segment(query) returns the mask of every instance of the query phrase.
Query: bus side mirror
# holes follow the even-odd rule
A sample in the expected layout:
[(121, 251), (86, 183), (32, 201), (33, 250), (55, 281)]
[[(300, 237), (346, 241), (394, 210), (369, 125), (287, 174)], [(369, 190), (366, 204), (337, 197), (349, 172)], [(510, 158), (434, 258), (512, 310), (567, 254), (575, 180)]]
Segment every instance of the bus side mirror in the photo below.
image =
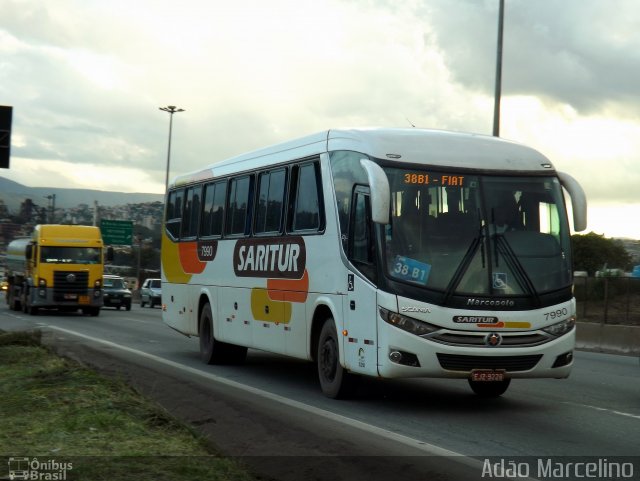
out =
[(390, 190), (388, 178), (382, 168), (377, 164), (367, 159), (361, 159), (360, 163), (365, 170), (368, 178), (370, 190), (371, 204), (371, 217), (373, 222), (384, 225), (389, 224), (390, 202)]
[(25, 255), (26, 259), (30, 261), (32, 259), (33, 255), (33, 246), (32, 244), (28, 244), (25, 249)]
[(566, 189), (570, 196), (572, 205), (574, 230), (578, 232), (586, 230), (587, 226), (587, 201), (585, 192), (577, 181), (571, 176), (563, 172), (558, 172), (557, 174), (562, 186)]
[(107, 248), (106, 262), (112, 263), (114, 258), (114, 250), (111, 246)]

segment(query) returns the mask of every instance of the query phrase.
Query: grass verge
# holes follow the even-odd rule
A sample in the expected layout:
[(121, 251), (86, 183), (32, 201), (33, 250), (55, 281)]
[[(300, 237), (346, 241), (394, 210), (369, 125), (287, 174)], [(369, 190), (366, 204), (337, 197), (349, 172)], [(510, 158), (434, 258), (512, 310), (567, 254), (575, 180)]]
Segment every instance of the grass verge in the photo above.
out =
[(36, 458), (40, 464), (52, 461), (59, 464), (44, 465), (39, 471), (51, 474), (60, 473), (59, 465), (71, 463), (61, 479), (113, 480), (117, 479), (156, 480), (230, 480), (247, 481), (255, 479), (236, 461), (222, 457), (190, 428), (175, 419), (159, 406), (144, 398), (123, 382), (106, 378), (70, 360), (59, 357), (40, 344), (40, 332), (0, 332), (0, 456), (13, 459), (15, 465), (22, 458), (22, 469)]

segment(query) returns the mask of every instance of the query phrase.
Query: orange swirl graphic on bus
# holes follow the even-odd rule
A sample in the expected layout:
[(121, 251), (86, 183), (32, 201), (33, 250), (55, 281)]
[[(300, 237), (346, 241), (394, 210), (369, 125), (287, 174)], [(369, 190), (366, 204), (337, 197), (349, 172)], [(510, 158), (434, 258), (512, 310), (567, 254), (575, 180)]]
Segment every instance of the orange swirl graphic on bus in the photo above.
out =
[(203, 272), (208, 262), (213, 260), (217, 252), (217, 241), (202, 241), (174, 242), (169, 239), (167, 235), (163, 232), (162, 243), (162, 267), (164, 271), (166, 279), (170, 282), (181, 283), (188, 283), (193, 274), (199, 274)]
[(292, 303), (302, 303), (306, 301), (308, 295), (309, 285), (309, 276), (307, 271), (305, 270), (301, 279), (267, 279), (267, 288), (253, 288), (251, 294), (251, 307), (253, 318), (261, 321), (287, 324), (291, 321), (292, 307)]

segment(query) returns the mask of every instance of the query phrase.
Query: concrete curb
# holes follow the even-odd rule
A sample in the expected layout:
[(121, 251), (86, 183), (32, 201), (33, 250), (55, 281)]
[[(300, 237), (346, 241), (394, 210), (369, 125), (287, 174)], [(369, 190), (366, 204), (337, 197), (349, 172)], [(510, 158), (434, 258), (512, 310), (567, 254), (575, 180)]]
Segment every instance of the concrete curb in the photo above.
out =
[(599, 323), (578, 322), (576, 330), (576, 347), (579, 349), (600, 352), (629, 355), (640, 356), (640, 326), (614, 325)]

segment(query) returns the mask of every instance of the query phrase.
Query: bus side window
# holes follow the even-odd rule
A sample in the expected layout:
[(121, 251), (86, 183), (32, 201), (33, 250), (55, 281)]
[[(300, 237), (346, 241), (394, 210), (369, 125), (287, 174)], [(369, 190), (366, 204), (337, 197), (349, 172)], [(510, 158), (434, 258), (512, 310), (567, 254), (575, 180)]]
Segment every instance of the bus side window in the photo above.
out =
[(202, 188), (201, 186), (197, 186), (188, 188), (184, 209), (182, 227), (182, 238), (195, 238), (197, 234), (200, 210), (200, 199)]
[(295, 197), (292, 204), (293, 212), (293, 217), (291, 221), (291, 231), (318, 231), (322, 229), (323, 223), (323, 218), (322, 205), (319, 185), (318, 164), (315, 162), (298, 165), (294, 170), (296, 174), (292, 183), (295, 187)]
[(251, 175), (242, 177), (231, 179), (230, 183), (228, 200), (226, 212), (226, 235), (244, 235), (249, 233), (248, 224), (250, 217), (251, 181)]
[(286, 169), (279, 169), (271, 172), (264, 172), (259, 175), (258, 196), (258, 203), (256, 207), (255, 234), (273, 233), (280, 233), (282, 229), (282, 218), (285, 193), (286, 179)]
[(182, 207), (184, 194), (184, 190), (177, 190), (169, 193), (166, 211), (165, 228), (168, 234), (175, 240), (179, 239), (181, 229), (182, 213)]
[(207, 184), (205, 188), (203, 207), (203, 211), (201, 216), (200, 237), (222, 236), (222, 232), (224, 213), (224, 208), (226, 193), (226, 179), (215, 183)]

